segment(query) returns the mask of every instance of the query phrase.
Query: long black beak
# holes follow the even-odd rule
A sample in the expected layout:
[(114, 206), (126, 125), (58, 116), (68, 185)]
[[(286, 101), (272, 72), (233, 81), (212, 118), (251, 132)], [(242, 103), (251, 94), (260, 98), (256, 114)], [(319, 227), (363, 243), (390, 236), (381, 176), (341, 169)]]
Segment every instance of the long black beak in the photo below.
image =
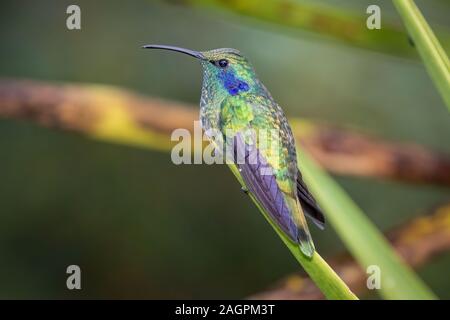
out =
[(160, 49), (174, 51), (183, 53), (191, 56), (201, 60), (207, 60), (207, 58), (200, 52), (184, 48), (177, 47), (173, 46), (163, 45), (155, 45), (151, 44), (149, 45), (145, 45), (141, 48), (150, 49)]

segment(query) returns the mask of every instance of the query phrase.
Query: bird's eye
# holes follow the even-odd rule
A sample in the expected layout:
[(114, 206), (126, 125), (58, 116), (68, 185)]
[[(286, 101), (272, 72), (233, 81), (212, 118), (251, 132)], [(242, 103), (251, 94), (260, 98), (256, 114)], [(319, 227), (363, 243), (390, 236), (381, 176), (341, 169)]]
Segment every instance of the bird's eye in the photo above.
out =
[(221, 68), (225, 68), (227, 67), (229, 62), (227, 62), (229, 61), (225, 59), (221, 59), (217, 61), (217, 65)]

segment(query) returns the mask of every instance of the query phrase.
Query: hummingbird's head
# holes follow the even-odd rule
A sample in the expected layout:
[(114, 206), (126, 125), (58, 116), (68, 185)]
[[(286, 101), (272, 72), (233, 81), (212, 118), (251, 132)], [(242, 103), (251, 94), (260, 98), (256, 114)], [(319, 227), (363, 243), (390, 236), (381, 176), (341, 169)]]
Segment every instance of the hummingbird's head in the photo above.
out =
[(249, 91), (258, 84), (254, 69), (249, 62), (238, 50), (230, 48), (222, 48), (201, 52), (205, 59), (201, 60), (204, 72), (204, 83), (213, 82), (219, 84), (219, 90), (225, 90), (228, 94), (233, 95)]
[(188, 49), (170, 46), (160, 45), (147, 45), (143, 48), (156, 49), (161, 49), (175, 51), (183, 53), (199, 59), (202, 65), (204, 73), (204, 85), (208, 86), (212, 85), (214, 88), (230, 95), (235, 95), (252, 90), (256, 90), (260, 89), (266, 91), (257, 78), (254, 70), (249, 62), (238, 50), (230, 48), (223, 48), (206, 51), (196, 51)]

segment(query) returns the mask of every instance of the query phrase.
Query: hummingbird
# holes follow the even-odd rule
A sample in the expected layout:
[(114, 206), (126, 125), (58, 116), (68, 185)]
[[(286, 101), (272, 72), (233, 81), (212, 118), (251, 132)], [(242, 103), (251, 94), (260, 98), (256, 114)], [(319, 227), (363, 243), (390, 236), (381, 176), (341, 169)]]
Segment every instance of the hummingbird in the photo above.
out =
[[(267, 214), (271, 221), (295, 243), (299, 246), (302, 253), (309, 258), (313, 256), (315, 249), (305, 217), (308, 216), (320, 229), (324, 229), (325, 221), (324, 215), (304, 182), (297, 164), (295, 141), (291, 128), (283, 111), (257, 76), (255, 70), (245, 56), (235, 49), (223, 48), (206, 51), (197, 51), (173, 46), (150, 44), (142, 48), (168, 50), (186, 54), (200, 61), (203, 71), (203, 78), (200, 103), (200, 121), (203, 129), (212, 142), (218, 144), (218, 140), (208, 135), (208, 132), (219, 132), (222, 136), (222, 142), (233, 146), (234, 161), (228, 164), (238, 179), (243, 185), (244, 192), (250, 195)], [(247, 132), (275, 131), (279, 138), (275, 152), (272, 147), (262, 143), (252, 134)], [(236, 157), (240, 157), (245, 161), (236, 161)]]

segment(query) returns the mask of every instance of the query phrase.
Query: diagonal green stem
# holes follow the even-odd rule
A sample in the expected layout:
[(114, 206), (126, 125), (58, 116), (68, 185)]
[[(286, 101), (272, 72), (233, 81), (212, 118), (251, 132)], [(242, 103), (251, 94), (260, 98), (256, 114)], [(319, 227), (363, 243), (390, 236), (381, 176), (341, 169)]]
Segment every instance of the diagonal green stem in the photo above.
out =
[[(338, 300), (358, 300), (357, 296), (353, 294), (347, 286), (332, 269), (322, 258), (316, 251), (311, 259), (308, 258), (302, 254), (297, 244), (293, 243), (271, 220), (266, 212), (258, 203), (254, 197), (250, 193), (250, 196), (261, 212), (294, 256), (318, 287), (327, 299)], [(229, 165), (231, 170), (243, 187), (245, 186), (235, 165)]]
[(330, 176), (319, 167), (315, 163), (308, 155), (302, 153), (297, 156), (305, 180), (325, 212), (328, 221), (332, 225), (354, 257), (365, 270), (369, 266), (377, 266), (381, 273), (381, 285), (380, 292), (382, 296), (388, 299), (435, 299), (434, 295), (407, 265), (396, 254), (382, 235), (364, 214), (361, 210)]
[(427, 70), (435, 84), (448, 108), (450, 111), (450, 62), (444, 50), (423, 16), (420, 11), (412, 0), (393, 0), (394, 4), (403, 20), (406, 27), (424, 63)]

